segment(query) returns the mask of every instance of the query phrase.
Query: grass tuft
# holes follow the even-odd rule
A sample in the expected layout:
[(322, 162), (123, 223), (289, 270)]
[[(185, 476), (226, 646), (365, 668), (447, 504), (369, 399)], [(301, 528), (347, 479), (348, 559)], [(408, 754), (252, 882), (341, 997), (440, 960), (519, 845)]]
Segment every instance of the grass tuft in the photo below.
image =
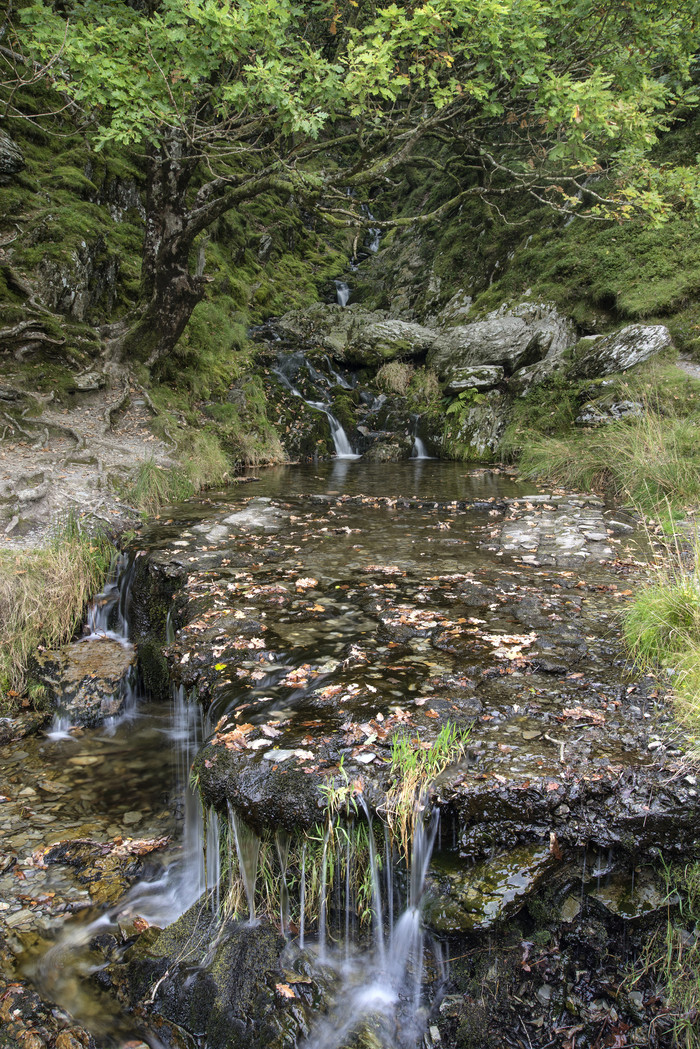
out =
[(638, 665), (647, 670), (658, 668), (668, 670), (672, 675), (675, 712), (689, 732), (693, 751), (700, 745), (700, 543), (697, 538), (690, 548), (676, 537), (667, 542), (658, 559), (654, 577), (640, 590), (623, 615), (623, 635), (628, 648)]
[[(27, 664), (30, 656), (40, 643), (53, 648), (70, 640), (82, 619), (87, 602), (101, 587), (107, 574), (113, 553), (110, 543), (102, 536), (92, 536), (82, 530), (78, 521), (72, 517), (61, 524), (47, 547), (42, 549), (0, 552), (0, 712), (8, 714), (19, 707), (27, 685)], [(41, 699), (39, 692), (35, 689), (33, 699)]]
[(654, 514), (667, 503), (675, 510), (700, 501), (700, 443), (697, 439), (697, 425), (692, 419), (675, 416), (664, 416), (649, 411), (640, 417), (561, 437), (535, 437), (524, 443), (520, 464), (523, 476), (585, 491), (595, 489), (629, 500), (647, 513)]

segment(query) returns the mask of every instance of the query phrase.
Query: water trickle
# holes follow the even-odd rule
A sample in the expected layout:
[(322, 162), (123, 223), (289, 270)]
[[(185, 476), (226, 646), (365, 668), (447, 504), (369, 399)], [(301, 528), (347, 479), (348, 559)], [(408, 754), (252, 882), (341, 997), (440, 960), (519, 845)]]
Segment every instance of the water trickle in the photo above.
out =
[(336, 294), (336, 302), (342, 307), (347, 306), (351, 292), (349, 285), (345, 281), (335, 280)]
[(412, 431), (413, 445), (411, 455), (411, 459), (416, 460), (423, 460), (431, 458), (424, 443), (420, 437), (418, 431), (420, 417), (417, 415), (413, 417), (413, 426)]
[(277, 855), (280, 868), (280, 926), (282, 935), (286, 937), (289, 919), (289, 890), (287, 882), (287, 870), (291, 840), (290, 834), (282, 829), (277, 829), (275, 836), (275, 842)]
[(249, 912), (249, 924), (253, 926), (256, 922), (255, 905), (255, 889), (257, 878), (260, 847), (260, 840), (256, 833), (237, 815), (229, 802), (229, 822), (234, 834), (239, 870), (243, 881)]
[[(282, 384), (295, 396), (303, 400), (309, 407), (321, 412), (327, 417), (335, 449), (336, 457), (340, 459), (356, 459), (360, 457), (354, 450), (343, 427), (330, 408), (332, 401), (329, 380), (300, 355), (290, 355), (292, 356), (278, 362), (278, 366), (272, 369)], [(293, 369), (305, 369), (314, 384), (314, 390), (322, 399), (307, 399), (292, 379)], [(334, 380), (343, 378), (329, 368)], [(348, 383), (343, 380), (342, 385), (348, 389)]]
[[(438, 828), (439, 810), (431, 810), (425, 801), (416, 802), (408, 879), (408, 900), (406, 908), (385, 942), (383, 931), (378, 937), (376, 916), (381, 916), (380, 890), (381, 882), (377, 854), (374, 846), (371, 813), (361, 797), (360, 802), (369, 823), (370, 862), (373, 887), (375, 922), (374, 950), (371, 954), (361, 953), (351, 957), (346, 950), (340, 970), (341, 982), (337, 1008), (312, 1032), (303, 1049), (338, 1049), (352, 1040), (353, 1035), (368, 1021), (391, 1032), (387, 1038), (395, 1049), (414, 1049), (423, 1033), (425, 1018), (421, 1002), (425, 949), (421, 910), (426, 876)], [(321, 927), (319, 933), (319, 956), (321, 961), (332, 962)], [(328, 833), (325, 840), (322, 879), (322, 899), (325, 886)], [(435, 960), (438, 973), (445, 967), (439, 955)]]
[(135, 557), (121, 552), (114, 562), (102, 592), (94, 597), (88, 608), (86, 622), (86, 641), (96, 638), (109, 638), (128, 644), (129, 636), (129, 614), (136, 563)]

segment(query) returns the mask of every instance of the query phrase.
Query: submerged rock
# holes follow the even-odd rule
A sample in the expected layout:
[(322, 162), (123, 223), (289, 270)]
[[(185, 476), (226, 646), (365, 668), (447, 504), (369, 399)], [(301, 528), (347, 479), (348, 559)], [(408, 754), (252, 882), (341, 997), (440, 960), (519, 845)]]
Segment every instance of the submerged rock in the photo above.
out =
[(35, 657), (35, 675), (46, 688), (57, 710), (76, 724), (93, 726), (123, 710), (130, 696), (129, 679), (137, 661), (134, 647), (106, 637), (71, 643), (58, 650), (41, 653)]

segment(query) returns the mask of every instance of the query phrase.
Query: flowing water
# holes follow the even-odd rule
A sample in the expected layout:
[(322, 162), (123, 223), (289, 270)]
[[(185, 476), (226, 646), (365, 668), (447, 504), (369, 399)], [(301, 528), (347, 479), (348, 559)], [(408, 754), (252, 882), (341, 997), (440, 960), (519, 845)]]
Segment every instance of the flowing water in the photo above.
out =
[[(65, 724), (10, 749), (3, 762), (8, 800), (19, 794), (16, 819), (5, 819), (5, 833), (38, 904), (26, 909), (19, 895), (9, 903), (13, 934), (26, 941), (19, 970), (48, 997), (116, 1045), (134, 1035), (130, 1020), (79, 986), (100, 964), (86, 947), (97, 937), (131, 928), (135, 919), (164, 926), (205, 896), (213, 914), (225, 911), (226, 881), (219, 866), (221, 854), (241, 871), (245, 900), (241, 913), (251, 928), (268, 919), (256, 907), (262, 841), (229, 803), (226, 845), (215, 813), (206, 811), (189, 783), (192, 762), (219, 719), (246, 708), (251, 726), (271, 726), (271, 736), (289, 733), (272, 753), (281, 765), (289, 747), (334, 746), (338, 731), (356, 733), (345, 755), (368, 766), (378, 758), (371, 744), (391, 721), (431, 725), (425, 714), (438, 718), (445, 690), (466, 688), (465, 668), (503, 667), (490, 639), (499, 630), (513, 645), (513, 601), (549, 583), (538, 565), (511, 569), (488, 548), (497, 501), (537, 498), (532, 488), (495, 471), (427, 461), (416, 431), (415, 460), (389, 467), (353, 462), (351, 450), (331, 464), (265, 471), (251, 488), (215, 493), (183, 505), (148, 535), (147, 544), (194, 562), (221, 547), (234, 567), (201, 576), (211, 597), (222, 579), (233, 594), (240, 590), (249, 617), (261, 616), (274, 636), (263, 653), (240, 663), (240, 680), (214, 694), (207, 716), (182, 685), (174, 688), (170, 708), (153, 703), (136, 689), (128, 714), (97, 730), (72, 730)], [(439, 945), (425, 938), (422, 905), (441, 814), (421, 798), (415, 813), (408, 862), (401, 861), (388, 830), (359, 789), (354, 825), (368, 849), (368, 925), (361, 926), (359, 892), (350, 840), (327, 832), (320, 842), (320, 908), (310, 923), (306, 907), (312, 866), (307, 846), (293, 857), (290, 836), (280, 823), (271, 840), (280, 885), (273, 918), (282, 933), (335, 974), (335, 1003), (307, 1035), (306, 1049), (342, 1049), (366, 1021), (382, 1031), (382, 1045), (403, 1049), (419, 1044), (426, 1023), (425, 966), (433, 998), (445, 974)], [(507, 753), (510, 770), (524, 775), (559, 754), (522, 701), (522, 680), (486, 678), (478, 745), (495, 768)], [(69, 839), (102, 843), (169, 840), (151, 850), (131, 888), (113, 884), (103, 900), (76, 884), (70, 869), (32, 859), (52, 841)], [(85, 644), (104, 634), (128, 645), (134, 560), (125, 556), (87, 616)], [(540, 708), (560, 702), (560, 684), (537, 681)], [(553, 590), (546, 599), (556, 621), (572, 603), (569, 592)], [(471, 626), (448, 610), (473, 599)], [(340, 697), (331, 707), (318, 699), (324, 687)], [(440, 836), (457, 844), (454, 816)], [(0, 874), (0, 888), (17, 893), (8, 874)], [(464, 628), (472, 631), (466, 649), (456, 640)], [(601, 670), (595, 687), (614, 690)], [(586, 624), (588, 641), (595, 649), (595, 627)], [(486, 615), (491, 634), (479, 637)], [(169, 626), (168, 640), (183, 644)], [(266, 756), (256, 749), (250, 762)]]

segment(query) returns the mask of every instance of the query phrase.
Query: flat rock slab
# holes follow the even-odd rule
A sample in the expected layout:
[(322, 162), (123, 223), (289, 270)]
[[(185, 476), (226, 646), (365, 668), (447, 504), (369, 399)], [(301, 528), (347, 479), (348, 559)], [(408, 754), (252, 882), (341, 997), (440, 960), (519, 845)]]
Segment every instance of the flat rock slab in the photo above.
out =
[[(604, 505), (601, 499), (586, 497), (552, 495), (536, 500), (508, 500), (505, 518), (499, 539), (499, 548), (502, 552), (519, 556), (525, 563), (568, 567), (588, 561), (605, 561), (615, 556), (609, 539), (613, 532), (603, 514)], [(488, 549), (493, 549), (493, 544), (486, 544)]]
[[(172, 610), (180, 629), (167, 653), (173, 679), (199, 700), (210, 718), (209, 737), (196, 758), (195, 769), (204, 798), (224, 815), (230, 805), (258, 831), (311, 829), (323, 819), (324, 787), (343, 771), (374, 809), (382, 810), (391, 780), (392, 739), (402, 734), (429, 746), (447, 723), (469, 733), (464, 756), (433, 788), (447, 819), (455, 819), (454, 843), (464, 859), (475, 862), (497, 848), (547, 845), (552, 832), (565, 848), (594, 844), (634, 851), (657, 845), (676, 850), (691, 841), (700, 828), (695, 787), (683, 779), (680, 755), (663, 728), (668, 715), (649, 680), (632, 681), (614, 623), (632, 588), (627, 577), (639, 562), (624, 557), (632, 526), (594, 497), (532, 492), (527, 498), (500, 497), (495, 485), (492, 499), (475, 502), (333, 493), (272, 499), (265, 513), (279, 510), (279, 531), (229, 533), (216, 547), (200, 545), (216, 526), (246, 507), (229, 503), (170, 540), (188, 570)], [(160, 539), (159, 557), (169, 556)]]
[(58, 650), (41, 653), (35, 658), (35, 674), (46, 688), (58, 711), (76, 725), (93, 726), (123, 710), (129, 698), (129, 676), (137, 661), (134, 647), (106, 637), (71, 643)]

